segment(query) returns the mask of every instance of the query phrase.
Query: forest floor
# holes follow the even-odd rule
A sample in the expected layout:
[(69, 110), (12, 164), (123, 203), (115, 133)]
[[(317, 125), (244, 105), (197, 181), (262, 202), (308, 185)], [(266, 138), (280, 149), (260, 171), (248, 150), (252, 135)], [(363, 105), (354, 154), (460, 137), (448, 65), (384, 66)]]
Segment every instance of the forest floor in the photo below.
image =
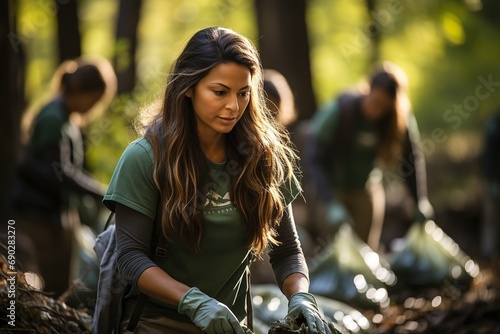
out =
[(480, 263), (481, 272), (474, 280), (469, 289), (462, 291), (451, 285), (434, 288), (416, 288), (401, 290), (391, 296), (391, 305), (386, 311), (382, 312), (382, 316), (368, 312), (364, 313), (375, 325), (377, 334), (427, 333), (444, 334), (491, 334), (500, 333), (500, 260), (495, 263)]
[[(436, 221), (443, 230), (448, 235), (459, 245), (461, 249), (479, 265), (480, 273), (472, 282), (468, 289), (462, 290), (450, 284), (439, 287), (431, 287), (409, 288), (397, 291), (391, 296), (392, 305), (381, 317), (373, 319), (374, 315), (369, 312), (365, 315), (372, 320), (377, 329), (377, 334), (429, 333), (444, 334), (500, 334), (500, 255), (488, 258), (482, 257), (480, 232), (481, 226), (481, 211), (479, 202), (475, 202), (458, 210), (447, 209), (436, 213)], [(384, 232), (386, 246), (395, 237), (402, 237), (408, 226), (402, 226), (397, 219), (385, 221)]]
[[(500, 334), (500, 258), (481, 258), (479, 231), (477, 222), (480, 218), (475, 213), (464, 214), (464, 212), (437, 213), (437, 219), (440, 223), (440, 227), (454, 240), (460, 245), (461, 249), (478, 263), (480, 272), (467, 289), (462, 289), (450, 284), (445, 284), (439, 287), (418, 287), (400, 289), (390, 292), (391, 306), (381, 312), (366, 311), (362, 313), (374, 324), (374, 330), (369, 334), (412, 334), (416, 333), (445, 334)], [(62, 302), (43, 293), (34, 291), (27, 285), (21, 272), (17, 272), (15, 328), (8, 324), (10, 314), (8, 309), (10, 284), (7, 279), (13, 275), (9, 272), (5, 258), (1, 258), (0, 300), (4, 306), (0, 311), (0, 333), (90, 333), (91, 317), (87, 309), (73, 309)], [(384, 242), (403, 235), (408, 226), (403, 226), (395, 220), (388, 219), (384, 228)]]

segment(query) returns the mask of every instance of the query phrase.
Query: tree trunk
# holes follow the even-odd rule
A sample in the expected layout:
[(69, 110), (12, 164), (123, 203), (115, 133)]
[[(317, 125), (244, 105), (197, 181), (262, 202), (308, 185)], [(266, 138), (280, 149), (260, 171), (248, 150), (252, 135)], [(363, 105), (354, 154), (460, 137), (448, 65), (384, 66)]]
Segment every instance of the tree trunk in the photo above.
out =
[(136, 64), (135, 57), (137, 45), (137, 29), (139, 21), (142, 2), (142, 0), (120, 0), (119, 11), (116, 34), (116, 43), (115, 50), (114, 65), (118, 81), (118, 94), (130, 92), (134, 89), (136, 82)]
[[(20, 120), (22, 111), (24, 108), (24, 55), (22, 45), (22, 38), (16, 34), (15, 13), (15, 1), (10, 0), (0, 1), (0, 49), (5, 51), (0, 53), (0, 99), (2, 102), (2, 120), (0, 123), (0, 141), (5, 144), (0, 145), (0, 155), (2, 159), (0, 166), (0, 183), (2, 187), (0, 194), (0, 215), (1, 222), (0, 226), (7, 226), (7, 219), (12, 219), (10, 197), (14, 177), (20, 148)], [(7, 230), (2, 230), (0, 234), (6, 234)]]
[(66, 60), (74, 59), (81, 56), (81, 40), (77, 10), (77, 0), (66, 0), (62, 2), (55, 0), (55, 5), (57, 9), (58, 44), (59, 58), (60, 63)]
[(366, 5), (368, 17), (370, 23), (369, 28), (369, 35), (371, 43), (368, 68), (371, 69), (374, 67), (379, 60), (380, 54), (379, 50), (382, 31), (382, 26), (373, 20), (374, 14), (376, 11), (376, 0), (366, 0)]
[(294, 94), (298, 113), (298, 120), (309, 119), (316, 110), (316, 103), (312, 85), (310, 63), (308, 34), (305, 17), (306, 11), (306, 0), (255, 0), (258, 24), (259, 38), (258, 42), (262, 61), (264, 68), (272, 68), (282, 73), (288, 81)]

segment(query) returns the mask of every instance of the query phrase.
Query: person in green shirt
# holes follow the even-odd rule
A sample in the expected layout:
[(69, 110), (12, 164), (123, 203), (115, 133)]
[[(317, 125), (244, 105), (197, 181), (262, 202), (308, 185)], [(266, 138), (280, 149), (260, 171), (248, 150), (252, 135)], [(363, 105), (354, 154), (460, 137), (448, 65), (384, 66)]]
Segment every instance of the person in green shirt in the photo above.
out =
[(106, 187), (89, 173), (85, 167), (85, 148), (82, 129), (91, 117), (103, 110), (113, 96), (116, 89), (116, 78), (111, 65), (106, 60), (94, 57), (69, 60), (61, 64), (56, 71), (52, 80), (56, 90), (54, 96), (41, 109), (32, 121), (28, 138), (17, 167), (17, 173), (12, 195), (12, 202), (15, 217), (19, 222), (19, 232), (27, 236), (26, 242), (19, 246), (21, 253), (33, 254), (25, 257), (25, 270), (30, 270), (42, 275), (45, 282), (45, 290), (61, 294), (68, 288), (72, 263), (74, 264), (74, 242), (80, 223), (78, 208), (82, 196), (91, 196), (98, 203), (102, 200)]
[(308, 151), (309, 172), (318, 195), (326, 205), (325, 215), (327, 224), (334, 227), (346, 222), (353, 224), (358, 236), (376, 251), (379, 246), (385, 212), (385, 192), (382, 181), (385, 173), (390, 182), (401, 181), (405, 184), (415, 203), (415, 219), (424, 220), (433, 216), (433, 210), (427, 198), (426, 174), (424, 157), (419, 147), (419, 133), (406, 91), (407, 79), (402, 69), (392, 63), (384, 62), (372, 76), (367, 90), (345, 92), (316, 112), (311, 122), (310, 128), (311, 144)]
[[(308, 293), (308, 271), (296, 232), (290, 203), (301, 192), (297, 178), (296, 157), (286, 133), (265, 106), (261, 63), (256, 49), (248, 39), (226, 28), (209, 27), (194, 34), (174, 63), (167, 83), (162, 105), (156, 114), (144, 122), (143, 135), (127, 147), (117, 165), (103, 202), (108, 208), (116, 213), (117, 263), (119, 272), (134, 287), (124, 298), (122, 330), (127, 327), (139, 291), (149, 296), (135, 333), (244, 333), (243, 325), (251, 321), (247, 316), (249, 268), (252, 257), (260, 255), (270, 244), (270, 259), (279, 287), (289, 299), (289, 321), (304, 320), (312, 333), (331, 333), (333, 329), (321, 317), (314, 297)], [(160, 221), (167, 240), (167, 254), (158, 264), (149, 259), (151, 238), (155, 219)]]

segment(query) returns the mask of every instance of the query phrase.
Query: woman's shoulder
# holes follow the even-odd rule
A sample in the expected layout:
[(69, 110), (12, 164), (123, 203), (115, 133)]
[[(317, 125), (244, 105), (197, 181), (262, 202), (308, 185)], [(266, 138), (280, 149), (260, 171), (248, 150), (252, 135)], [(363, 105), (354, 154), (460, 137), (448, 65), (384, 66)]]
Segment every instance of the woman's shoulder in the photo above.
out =
[(150, 144), (145, 137), (140, 137), (128, 144), (121, 158), (133, 159), (136, 160), (136, 159), (149, 161), (153, 162), (153, 150)]
[(359, 90), (347, 90), (338, 95), (337, 99), (338, 103), (345, 107), (345, 105), (349, 106), (353, 104), (359, 103), (364, 96)]
[(338, 99), (331, 99), (322, 105), (316, 112), (311, 121), (310, 126), (310, 130), (312, 134), (319, 138), (327, 136), (333, 132), (336, 126), (339, 115), (339, 104)]
[(326, 119), (337, 119), (342, 111), (348, 110), (356, 108), (359, 103), (363, 97), (362, 93), (356, 90), (349, 90), (340, 93), (324, 103), (320, 107), (315, 114), (315, 118), (318, 123), (324, 123)]
[(36, 122), (49, 122), (64, 123), (68, 121), (68, 114), (65, 109), (61, 101), (57, 99), (48, 103), (42, 107), (36, 118)]

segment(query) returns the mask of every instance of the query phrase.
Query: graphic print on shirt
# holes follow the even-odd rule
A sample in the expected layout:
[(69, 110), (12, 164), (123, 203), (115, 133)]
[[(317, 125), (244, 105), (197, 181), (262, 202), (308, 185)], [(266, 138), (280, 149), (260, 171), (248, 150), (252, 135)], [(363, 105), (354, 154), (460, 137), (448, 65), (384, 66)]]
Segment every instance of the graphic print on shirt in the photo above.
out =
[(230, 183), (230, 176), (226, 171), (222, 170), (217, 170), (211, 169), (208, 175), (208, 182), (205, 187), (205, 194), (206, 198), (205, 203), (205, 213), (210, 214), (216, 214), (236, 210), (231, 202), (229, 193)]
[(219, 208), (230, 205), (231, 204), (229, 196), (229, 192), (226, 192), (223, 196), (219, 194), (214, 190), (209, 190), (209, 191), (206, 195), (205, 209), (206, 209), (210, 210), (215, 208)]

